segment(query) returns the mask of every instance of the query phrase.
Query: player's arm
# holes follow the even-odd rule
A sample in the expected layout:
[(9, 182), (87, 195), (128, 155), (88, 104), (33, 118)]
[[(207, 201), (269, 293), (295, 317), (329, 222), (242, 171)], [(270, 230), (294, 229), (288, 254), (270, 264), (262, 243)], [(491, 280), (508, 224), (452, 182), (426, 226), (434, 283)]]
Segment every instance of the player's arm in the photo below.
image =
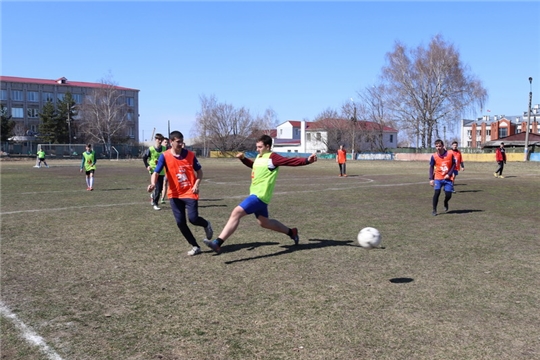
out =
[(250, 159), (246, 157), (244, 153), (240, 152), (241, 153), (237, 153), (236, 156), (243, 164), (250, 168), (253, 168), (253, 160)]
[(430, 161), (429, 178), (431, 187), (432, 186), (434, 185), (434, 178), (435, 160), (433, 156), (432, 156)]
[(318, 160), (316, 154), (311, 154), (308, 158), (304, 158), (298, 157), (290, 158), (284, 157), (276, 153), (272, 153), (270, 156), (270, 159), (275, 167), (282, 166), (301, 166), (308, 165)]
[(193, 168), (196, 173), (197, 177), (192, 188), (192, 192), (195, 194), (199, 193), (199, 187), (201, 182), (203, 178), (203, 172), (202, 167), (198, 161), (196, 157), (194, 157), (193, 164)]
[(82, 159), (82, 160), (80, 168), (80, 172), (82, 172), (84, 168), (85, 163), (85, 159), (84, 154), (83, 152)]
[(149, 167), (150, 167), (148, 162), (149, 154), (149, 149), (146, 149), (143, 155), (142, 159), (146, 169), (150, 171)]
[(165, 166), (165, 159), (163, 154), (161, 154), (158, 159), (157, 164), (155, 168), (153, 173), (151, 174), (151, 178), (150, 182), (151, 182), (147, 189), (148, 192), (152, 192), (155, 188), (156, 184), (159, 174), (163, 169)]

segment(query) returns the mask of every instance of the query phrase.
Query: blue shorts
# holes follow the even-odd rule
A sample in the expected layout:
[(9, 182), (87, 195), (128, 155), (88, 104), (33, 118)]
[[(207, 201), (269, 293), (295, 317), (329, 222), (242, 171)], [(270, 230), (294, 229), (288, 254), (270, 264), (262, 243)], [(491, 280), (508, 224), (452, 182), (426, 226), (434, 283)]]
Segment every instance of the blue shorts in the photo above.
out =
[(269, 217), (268, 210), (268, 205), (262, 201), (255, 195), (250, 195), (239, 204), (240, 208), (241, 206), (247, 214), (255, 214), (256, 217), (262, 216), (267, 218)]
[(434, 180), (434, 190), (439, 190), (444, 187), (444, 191), (447, 192), (451, 192), (454, 190), (453, 186), (453, 182), (450, 180)]
[(454, 176), (456, 176), (460, 173), (459, 172), (458, 170), (454, 170), (453, 173)]

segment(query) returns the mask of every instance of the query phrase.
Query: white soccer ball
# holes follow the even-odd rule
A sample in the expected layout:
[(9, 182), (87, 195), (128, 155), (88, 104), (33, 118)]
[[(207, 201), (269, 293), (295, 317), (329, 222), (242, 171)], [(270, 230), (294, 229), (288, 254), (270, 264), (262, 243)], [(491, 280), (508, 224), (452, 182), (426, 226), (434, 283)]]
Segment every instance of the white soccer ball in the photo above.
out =
[(357, 239), (360, 246), (366, 249), (371, 249), (379, 247), (381, 241), (381, 237), (380, 232), (376, 228), (370, 227), (364, 227), (358, 234)]

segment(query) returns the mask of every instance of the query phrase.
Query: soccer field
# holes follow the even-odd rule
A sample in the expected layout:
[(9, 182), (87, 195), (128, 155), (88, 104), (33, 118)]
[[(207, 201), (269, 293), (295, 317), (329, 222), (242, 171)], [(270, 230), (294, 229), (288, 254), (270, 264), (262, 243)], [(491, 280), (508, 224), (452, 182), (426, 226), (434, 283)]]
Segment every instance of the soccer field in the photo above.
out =
[[(270, 209), (270, 216), (299, 229), (300, 243), (297, 247), (286, 235), (259, 228), (253, 216), (244, 217), (235, 234), (224, 243), (222, 255), (216, 255), (203, 245), (204, 229), (189, 225), (204, 251), (198, 256), (185, 255), (190, 248), (177, 228), (168, 203), (159, 212), (152, 209), (146, 189), (150, 178), (141, 161), (98, 161), (93, 192), (86, 191), (84, 175), (79, 173), (79, 161), (48, 161), (50, 168), (33, 169), (34, 161), (1, 161), (1, 359), (103, 360), (194, 359), (540, 359), (540, 256), (539, 223), (540, 163), (507, 163), (503, 179), (494, 178), (495, 163), (466, 163), (466, 169), (458, 177), (449, 212), (444, 214), (441, 194), (438, 217), (430, 215), (433, 190), (428, 181), (428, 162), (366, 161), (347, 162), (347, 178), (340, 178), (335, 160), (321, 160), (307, 167), (281, 168)], [(211, 221), (217, 237), (233, 208), (249, 194), (250, 170), (235, 159), (201, 159), (204, 174), (199, 205), (200, 215)], [(356, 235), (366, 225), (380, 229), (383, 248), (368, 251), (357, 246)]]

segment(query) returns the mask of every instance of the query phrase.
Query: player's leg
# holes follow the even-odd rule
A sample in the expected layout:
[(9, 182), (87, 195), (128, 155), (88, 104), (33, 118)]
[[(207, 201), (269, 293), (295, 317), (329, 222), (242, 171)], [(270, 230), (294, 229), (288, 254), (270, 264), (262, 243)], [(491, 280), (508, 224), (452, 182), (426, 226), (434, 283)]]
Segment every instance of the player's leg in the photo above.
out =
[(209, 221), (200, 216), (198, 212), (198, 200), (192, 199), (183, 199), (187, 209), (188, 219), (190, 223), (196, 226), (204, 227), (205, 231), (206, 239), (212, 240), (213, 234), (213, 230)]
[(437, 214), (437, 209), (439, 198), (441, 191), (442, 186), (440, 180), (435, 180), (434, 183), (434, 194), (432, 200), (432, 204), (433, 208), (432, 215), (436, 216)]
[(449, 208), (449, 201), (451, 198), (454, 191), (453, 184), (454, 183), (450, 180), (446, 180), (444, 186), (445, 197), (444, 200), (444, 208), (445, 212), (448, 212)]
[(163, 186), (164, 175), (158, 175), (153, 193), (153, 204), (156, 206), (158, 206)]
[(93, 190), (94, 182), (94, 174), (95, 170), (91, 170), (89, 174), (89, 186), (90, 190)]
[(194, 248), (199, 248), (199, 252), (195, 251), (195, 252), (200, 253), (200, 248), (193, 234), (189, 228), (187, 224), (186, 213), (186, 203), (182, 199), (174, 198), (170, 200), (171, 209), (175, 218), (177, 226), (184, 237), (189, 244)]

